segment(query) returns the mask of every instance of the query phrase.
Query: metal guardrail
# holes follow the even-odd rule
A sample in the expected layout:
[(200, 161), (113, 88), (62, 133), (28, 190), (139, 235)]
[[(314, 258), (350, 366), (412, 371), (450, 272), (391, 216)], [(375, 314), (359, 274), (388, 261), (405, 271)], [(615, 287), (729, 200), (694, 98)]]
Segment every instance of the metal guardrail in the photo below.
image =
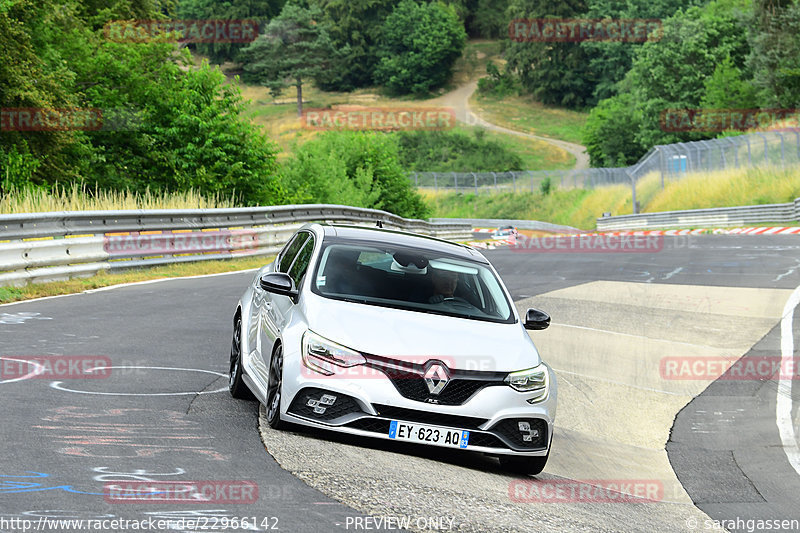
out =
[(504, 219), (489, 219), (455, 218), (449, 219), (441, 218), (431, 218), (430, 221), (436, 223), (445, 223), (447, 222), (468, 224), (474, 228), (499, 228), (505, 226), (513, 226), (519, 229), (544, 231), (553, 232), (580, 232), (581, 230), (569, 226), (532, 220)]
[(432, 222), (403, 218), (384, 211), (346, 206), (312, 204), (251, 208), (180, 210), (144, 210), (65, 212), (0, 215), (0, 286), (60, 280), (81, 276), (90, 276), (102, 270), (124, 269), (175, 263), (274, 254), (303, 223), (312, 221), (371, 224), (381, 220), (385, 228), (393, 228), (451, 240), (466, 240), (471, 238), (472, 225), (458, 222)]
[(800, 221), (800, 197), (791, 203), (689, 210), (603, 217), (597, 219), (597, 230), (604, 231), (642, 229), (670, 228), (679, 227), (684, 228), (702, 226), (740, 226), (771, 222), (789, 222)]

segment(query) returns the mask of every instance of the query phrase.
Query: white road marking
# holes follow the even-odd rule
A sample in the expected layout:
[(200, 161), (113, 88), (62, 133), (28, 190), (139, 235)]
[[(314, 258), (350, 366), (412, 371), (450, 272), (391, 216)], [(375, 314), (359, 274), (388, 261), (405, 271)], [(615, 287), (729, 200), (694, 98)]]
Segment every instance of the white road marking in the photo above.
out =
[(40, 313), (36, 312), (22, 312), (20, 313), (4, 313), (0, 314), (0, 324), (23, 324), (29, 320), (52, 320), (52, 318), (40, 316)]
[[(793, 376), (781, 372), (777, 394), (776, 409), (776, 421), (784, 450), (791, 465), (800, 476), (800, 451), (791, 418), (792, 406), (791, 388)], [(800, 302), (800, 285), (792, 293), (784, 308), (781, 323), (781, 351), (782, 355), (781, 368), (794, 368), (791, 365), (794, 353), (794, 344), (792, 331), (794, 310)]]
[(31, 360), (24, 360), (6, 356), (0, 356), (0, 360), (4, 359), (6, 360), (15, 361), (31, 365), (35, 367), (31, 372), (20, 377), (7, 380), (0, 380), (0, 384), (10, 383), (24, 380), (29, 379), (37, 375), (42, 374), (45, 370), (44, 366), (41, 364)]
[(683, 270), (683, 267), (679, 267), (665, 275), (663, 279), (665, 279), (663, 280), (669, 279), (676, 274), (677, 274)]
[[(228, 390), (228, 385), (212, 391), (177, 392), (157, 393), (127, 393), (107, 392), (85, 391), (70, 389), (62, 386), (63, 381), (52, 381), (49, 386), (57, 390), (81, 394), (115, 396), (168, 396), (187, 395), (210, 394), (223, 392)], [(215, 375), (227, 379), (229, 375), (213, 371), (198, 369), (166, 367), (138, 366), (111, 366), (107, 367), (99, 367), (95, 370), (102, 370), (109, 368), (143, 369), (156, 370), (182, 371), (206, 373)]]
[(556, 325), (562, 327), (586, 330), (614, 335), (659, 341), (668, 342), (672, 344), (682, 345), (692, 347), (707, 348), (710, 346), (679, 341), (672, 341), (668, 339), (664, 339), (650, 336), (633, 334), (614, 331), (583, 326), (560, 323), (553, 323), (550, 325)]
[(553, 371), (557, 374), (567, 374), (585, 378), (628, 387), (631, 388), (653, 392), (677, 396), (690, 396), (689, 394), (658, 389), (633, 385), (629, 383), (602, 378), (591, 375), (579, 373), (553, 368)]
[(170, 281), (179, 280), (203, 278), (239, 274), (245, 272), (252, 272), (258, 270), (257, 268), (202, 275), (175, 277), (124, 283), (80, 292), (36, 298), (21, 300), (4, 304), (0, 304), (0, 307), (4, 307), (48, 300), (62, 298), (84, 294), (91, 294), (97, 292), (101, 292), (125, 287), (148, 284)]

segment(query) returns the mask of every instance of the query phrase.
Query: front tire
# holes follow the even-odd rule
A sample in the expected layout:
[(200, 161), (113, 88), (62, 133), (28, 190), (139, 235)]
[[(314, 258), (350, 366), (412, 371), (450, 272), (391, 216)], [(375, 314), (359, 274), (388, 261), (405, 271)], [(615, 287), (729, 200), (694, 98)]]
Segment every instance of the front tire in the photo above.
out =
[(267, 421), (270, 427), (276, 430), (280, 430), (285, 429), (288, 425), (285, 421), (281, 420), (280, 416), (282, 393), (282, 386), (283, 364), (282, 346), (278, 345), (273, 353), (270, 364), (266, 406), (267, 412)]
[(549, 450), (546, 456), (529, 457), (509, 456), (500, 456), (499, 459), (501, 467), (508, 471), (519, 474), (528, 475), (537, 475), (542, 472), (549, 458)]
[(242, 354), (241, 349), (241, 338), (242, 322), (241, 317), (238, 313), (234, 322), (234, 327), (230, 358), (229, 379), (229, 392), (235, 398), (245, 400), (255, 400), (254, 396), (242, 379), (242, 375), (243, 371), (241, 358)]

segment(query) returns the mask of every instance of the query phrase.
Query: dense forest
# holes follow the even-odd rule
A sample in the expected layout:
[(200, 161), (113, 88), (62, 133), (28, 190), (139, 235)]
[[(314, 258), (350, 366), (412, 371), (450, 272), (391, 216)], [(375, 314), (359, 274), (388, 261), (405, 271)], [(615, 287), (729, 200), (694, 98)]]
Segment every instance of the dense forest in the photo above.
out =
[[(663, 110), (694, 108), (800, 108), (800, 2), (796, 0), (567, 0), (556, 4), (539, 0), (459, 0), (434, 2), (397, 0), (0, 0), (0, 102), (5, 124), (31, 109), (102, 111), (102, 126), (78, 128), (49, 127), (39, 132), (4, 126), (0, 132), (0, 185), (3, 191), (81, 182), (106, 190), (195, 191), (235, 198), (244, 205), (310, 201), (328, 201), (395, 209), (401, 215), (424, 216), (425, 208), (404, 177), (409, 170), (439, 169), (432, 145), (447, 144), (448, 155), (457, 147), (474, 160), (500, 154), (490, 143), (458, 135), (400, 135), (375, 132), (328, 132), (306, 143), (281, 164), (276, 144), (244, 115), (245, 105), (239, 89), (216, 65), (231, 64), (244, 82), (261, 85), (276, 94), (290, 86), (345, 92), (369, 86), (394, 97), (425, 98), (446, 85), (468, 39), (501, 40), (504, 64), (490, 64), (478, 90), (490, 95), (528, 95), (544, 104), (590, 112), (583, 136), (593, 166), (630, 165), (654, 145), (734, 133), (666, 131), (659, 122)], [(661, 37), (643, 42), (522, 42), (509, 38), (510, 21), (549, 17), (596, 19), (658, 19)], [(167, 21), (172, 20), (255, 21), (258, 32), (250, 39), (187, 40), (168, 32), (154, 32), (140, 39), (108, 31), (121, 21)], [(520, 168), (513, 154), (494, 164)], [(209, 58), (201, 63), (192, 54)]]

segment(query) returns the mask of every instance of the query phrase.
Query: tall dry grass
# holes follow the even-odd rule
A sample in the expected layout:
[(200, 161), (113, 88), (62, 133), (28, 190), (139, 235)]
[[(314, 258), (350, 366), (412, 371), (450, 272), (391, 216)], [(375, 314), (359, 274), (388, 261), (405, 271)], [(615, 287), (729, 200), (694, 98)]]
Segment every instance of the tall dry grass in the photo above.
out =
[(90, 188), (84, 185), (74, 184), (69, 188), (55, 187), (51, 190), (29, 188), (18, 190), (12, 190), (0, 195), (0, 214), (28, 213), (58, 211), (123, 210), (138, 209), (192, 209), (236, 207), (236, 202), (234, 198), (227, 199), (216, 196), (208, 197), (193, 191), (167, 193), (146, 191), (142, 193), (126, 191), (103, 191)]

